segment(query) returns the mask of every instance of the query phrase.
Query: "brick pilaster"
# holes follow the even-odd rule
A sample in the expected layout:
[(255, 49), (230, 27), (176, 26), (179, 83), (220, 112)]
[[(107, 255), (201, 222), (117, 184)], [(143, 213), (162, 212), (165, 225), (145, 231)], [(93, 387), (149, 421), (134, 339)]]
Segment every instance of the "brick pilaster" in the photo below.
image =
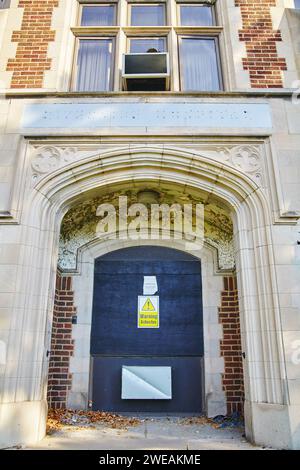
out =
[(223, 340), (221, 340), (221, 354), (224, 358), (225, 367), (225, 371), (223, 375), (223, 388), (225, 392), (227, 400), (227, 413), (230, 415), (235, 412), (243, 413), (244, 392), (243, 375), (243, 368), (240, 325), (238, 294), (236, 277), (224, 277), (224, 288), (221, 299), (221, 306), (219, 309), (219, 320), (223, 327)]
[(271, 7), (276, 7), (276, 0), (235, 0), (235, 6), (240, 7), (243, 24), (243, 29), (239, 31), (240, 40), (246, 42), (247, 57), (243, 59), (243, 65), (245, 70), (249, 71), (251, 84), (252, 88), (283, 88), (282, 71), (287, 70), (286, 59), (278, 57), (276, 43), (282, 40), (281, 32), (273, 29), (271, 13)]
[(51, 351), (49, 367), (48, 382), (48, 403), (50, 408), (66, 408), (67, 404), (67, 396), (68, 392), (71, 388), (72, 382), (72, 376), (69, 371), (70, 359), (74, 350), (74, 342), (72, 339), (72, 318), (76, 313), (76, 309), (74, 306), (74, 295), (72, 289), (72, 277), (68, 276), (62, 276), (58, 273), (57, 275), (53, 319), (51, 345)]
[(54, 8), (58, 6), (58, 0), (20, 0), (18, 6), (24, 9), (21, 31), (13, 31), (12, 42), (18, 42), (16, 57), (8, 60), (7, 67), (7, 71), (13, 71), (11, 88), (41, 88), (43, 85), (44, 72), (51, 69), (51, 59), (48, 58), (48, 47), (50, 42), (54, 41), (55, 36), (55, 32), (51, 30), (51, 26), (52, 16)]

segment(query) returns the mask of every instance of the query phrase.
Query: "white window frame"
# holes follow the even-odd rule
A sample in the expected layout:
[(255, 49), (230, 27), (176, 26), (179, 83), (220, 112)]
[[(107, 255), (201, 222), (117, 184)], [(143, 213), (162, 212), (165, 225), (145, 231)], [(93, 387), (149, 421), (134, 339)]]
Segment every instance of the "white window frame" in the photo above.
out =
[[(138, 2), (134, 2), (130, 1), (132, 2), (128, 2), (127, 17), (127, 25), (131, 27), (141, 28), (148, 27), (159, 27), (168, 26), (168, 14), (166, 2), (156, 2), (158, 1), (148, 2), (150, 1), (144, 2), (140, 1)], [(137, 7), (156, 6), (160, 6), (160, 5), (164, 7), (165, 17), (165, 23), (162, 25), (150, 25), (146, 26), (140, 25), (132, 25), (131, 23), (131, 19), (132, 7)]]
[(218, 25), (216, 12), (215, 5), (208, 5), (198, 1), (185, 1), (181, 0), (176, 2), (176, 11), (177, 25), (180, 26), (187, 27), (187, 28), (191, 26), (186, 25), (186, 26), (181, 24), (180, 9), (181, 6), (200, 6), (201, 4), (205, 6), (210, 6), (212, 9), (213, 20), (213, 24), (209, 26), (198, 25), (196, 26), (200, 28), (203, 27), (213, 27)]
[[(115, 0), (111, 1), (107, 0), (109, 1), (91, 2), (81, 2), (80, 4), (78, 21), (78, 25), (81, 26), (82, 16), (84, 6), (85, 7), (95, 7), (100, 6), (113, 5), (115, 6), (114, 19), (114, 24), (106, 26), (108, 27), (111, 26), (117, 26), (118, 20), (118, 4), (119, 2)], [(97, 25), (92, 25), (94, 26), (83, 26), (86, 27), (97, 27)]]
[[(77, 91), (78, 65), (77, 67), (79, 49), (81, 40), (112, 40), (112, 54), (111, 69), (111, 73), (109, 79), (109, 90), (104, 92), (110, 92), (114, 91), (115, 65), (116, 67), (116, 37), (112, 36), (79, 36), (76, 38), (76, 42), (73, 68), (72, 81), (72, 86), (71, 84), (72, 91)], [(99, 93), (103, 92), (95, 90), (95, 93), (99, 92)], [(91, 91), (87, 91), (87, 93), (91, 93)], [(84, 91), (81, 92), (84, 93)]]
[(168, 50), (168, 40), (167, 36), (161, 36), (149, 35), (147, 36), (127, 36), (127, 44), (126, 49), (127, 53), (130, 53), (130, 44), (131, 40), (139, 40), (156, 39), (164, 39), (166, 52), (170, 52)]
[[(220, 0), (212, 6), (214, 11), (215, 25), (211, 26), (180, 26), (179, 8), (181, 4), (192, 5), (202, 3), (195, 0), (99, 0), (78, 0), (76, 8), (76, 20), (75, 25), (70, 27), (73, 34), (72, 46), (74, 53), (69, 63), (71, 73), (68, 82), (64, 81), (68, 90), (76, 90), (77, 75), (76, 69), (79, 39), (113, 39), (113, 53), (112, 74), (110, 84), (111, 92), (122, 92), (122, 83), (120, 70), (122, 69), (122, 54), (129, 53), (130, 39), (164, 37), (167, 51), (170, 57), (170, 67), (171, 75), (170, 80), (171, 92), (181, 92), (182, 88), (180, 64), (179, 38), (192, 35), (207, 37), (215, 36), (217, 39), (218, 67), (222, 90), (228, 90), (232, 89), (234, 75), (232, 71), (234, 66), (229, 45), (226, 41), (230, 34), (219, 24), (226, 23), (226, 12)], [(113, 26), (81, 26), (82, 7), (87, 6), (105, 5), (116, 4), (116, 12), (115, 17), (117, 23)], [(133, 5), (149, 6), (156, 5), (163, 5), (165, 9), (165, 16), (166, 22), (164, 26), (131, 26), (131, 9)]]
[[(216, 57), (217, 62), (218, 78), (220, 87), (218, 91), (224, 91), (223, 75), (222, 70), (222, 66), (220, 54), (219, 40), (218, 36), (211, 35), (189, 34), (179, 34), (178, 37), (178, 64), (179, 68), (178, 71), (179, 73), (180, 91), (188, 93), (191, 92), (209, 92), (209, 90), (184, 90), (184, 80), (182, 70), (182, 62), (180, 49), (181, 47), (181, 43), (182, 39), (194, 39), (213, 40), (215, 41)], [(216, 90), (212, 90), (213, 93)]]

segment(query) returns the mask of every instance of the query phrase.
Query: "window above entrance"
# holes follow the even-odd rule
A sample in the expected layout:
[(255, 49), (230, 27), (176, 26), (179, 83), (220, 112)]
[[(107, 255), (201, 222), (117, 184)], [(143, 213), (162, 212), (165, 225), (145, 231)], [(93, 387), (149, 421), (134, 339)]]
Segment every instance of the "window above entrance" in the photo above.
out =
[(130, 22), (131, 26), (164, 26), (166, 23), (166, 16), (165, 5), (164, 3), (154, 4), (146, 4), (141, 3), (137, 4), (129, 4), (130, 13), (130, 17), (131, 21)]
[[(222, 28), (219, 24), (218, 7), (215, 2), (187, 0), (138, 1), (134, 0), (123, 1), (110, 0), (106, 2), (88, 1), (79, 2), (78, 25), (72, 29), (76, 42), (72, 89), (81, 92), (138, 91), (166, 91), (205, 92), (222, 90), (223, 85), (220, 47)], [(127, 66), (130, 62), (130, 73)]]
[(83, 5), (81, 11), (81, 26), (111, 26), (116, 25), (116, 4), (96, 4), (94, 5)]
[(179, 3), (178, 6), (179, 21), (181, 26), (211, 26), (215, 25), (215, 11), (213, 7), (209, 5), (198, 2), (196, 3), (190, 3), (192, 4), (184, 3)]

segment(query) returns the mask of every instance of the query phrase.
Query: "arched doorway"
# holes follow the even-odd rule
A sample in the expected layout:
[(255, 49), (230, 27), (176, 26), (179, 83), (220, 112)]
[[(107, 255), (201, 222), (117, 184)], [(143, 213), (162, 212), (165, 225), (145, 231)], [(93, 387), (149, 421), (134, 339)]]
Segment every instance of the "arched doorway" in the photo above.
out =
[(201, 275), (201, 265), (200, 260), (187, 253), (168, 248), (155, 246), (140, 246), (114, 251), (95, 260), (93, 312), (91, 334), (91, 376), (92, 380), (91, 395), (93, 409), (117, 412), (130, 412), (174, 414), (201, 414), (204, 410), (204, 374), (203, 317)]
[[(21, 254), (22, 263), (18, 276), (20, 288), (15, 295), (15, 306), (11, 314), (18, 326), (21, 340), (12, 342), (9, 354), (16, 354), (30, 365), (26, 404), (12, 401), (7, 407), (9, 414), (18, 407), (18, 417), (14, 429), (18, 429), (18, 435), (29, 439), (26, 426), (27, 406), (34, 411), (31, 436), (42, 436), (45, 430), (46, 394), (50, 345), (46, 340), (50, 337), (53, 312), (54, 293), (60, 223), (64, 215), (77, 201), (102, 188), (126, 183), (132, 187), (138, 182), (156, 182), (159, 186), (164, 182), (169, 182), (178, 187), (184, 195), (192, 191), (206, 195), (208, 199), (212, 196), (227, 204), (233, 214), (235, 247), (237, 267), (236, 271), (240, 292), (240, 306), (246, 399), (245, 403), (247, 436), (254, 441), (277, 445), (281, 432), (269, 437), (270, 422), (275, 423), (278, 428), (290, 420), (291, 405), (288, 398), (277, 281), (274, 263), (274, 247), (270, 241), (272, 237), (272, 214), (269, 200), (251, 177), (241, 171), (217, 160), (209, 154), (180, 149), (151, 147), (127, 148), (104, 153), (85, 154), (84, 160), (68, 163), (62, 169), (52, 170), (36, 179), (34, 173), (24, 192), (26, 205), (22, 214), (22, 223), (18, 230), (18, 239), (22, 239)], [(29, 323), (38, 327), (38, 333), (28, 336), (25, 326)], [(26, 152), (26, 163), (29, 169), (31, 154)], [(32, 361), (32, 357), (43, 358), (39, 362)], [(285, 447), (291, 446), (290, 442), (283, 443)], [(286, 439), (292, 439), (291, 432)]]

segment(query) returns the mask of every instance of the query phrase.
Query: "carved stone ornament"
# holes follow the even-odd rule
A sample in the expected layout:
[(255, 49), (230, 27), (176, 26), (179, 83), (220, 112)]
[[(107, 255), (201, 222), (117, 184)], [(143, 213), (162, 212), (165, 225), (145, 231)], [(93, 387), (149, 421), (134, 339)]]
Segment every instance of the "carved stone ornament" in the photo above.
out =
[(32, 161), (31, 165), (35, 176), (34, 180), (36, 180), (40, 177), (55, 171), (59, 168), (70, 163), (75, 160), (77, 149), (76, 147), (69, 147), (63, 148), (52, 146), (44, 146), (38, 148), (35, 152)]
[(257, 148), (253, 146), (248, 146), (244, 145), (246, 146), (242, 146), (235, 148), (233, 148), (231, 153), (232, 157), (232, 164), (243, 172), (252, 174), (258, 172), (261, 168), (260, 154)]
[[(257, 184), (261, 185), (263, 180), (263, 175), (262, 160), (259, 145), (236, 145), (232, 144), (228, 145), (217, 145), (212, 143), (203, 145), (195, 145), (195, 148), (185, 148), (183, 143), (180, 148), (171, 147), (171, 149), (178, 152), (183, 151), (193, 152), (197, 150), (201, 156), (206, 156), (216, 161), (222, 162), (237, 169), (243, 173), (249, 175)], [(91, 148), (87, 145), (81, 148), (73, 146), (64, 147), (54, 146), (42, 146), (35, 149), (33, 155), (31, 164), (33, 172), (32, 177), (34, 184), (42, 179), (46, 175), (70, 164), (85, 159), (94, 155), (98, 155), (105, 154), (106, 151), (117, 153), (118, 148), (111, 146)], [(159, 155), (160, 151), (166, 152), (166, 148), (154, 145)], [(128, 144), (128, 152), (131, 153), (133, 146)], [(119, 150), (124, 152), (124, 146)]]
[(61, 154), (60, 150), (56, 147), (41, 147), (38, 151), (32, 161), (32, 167), (35, 173), (44, 175), (56, 170), (59, 166), (60, 158), (61, 158)]

